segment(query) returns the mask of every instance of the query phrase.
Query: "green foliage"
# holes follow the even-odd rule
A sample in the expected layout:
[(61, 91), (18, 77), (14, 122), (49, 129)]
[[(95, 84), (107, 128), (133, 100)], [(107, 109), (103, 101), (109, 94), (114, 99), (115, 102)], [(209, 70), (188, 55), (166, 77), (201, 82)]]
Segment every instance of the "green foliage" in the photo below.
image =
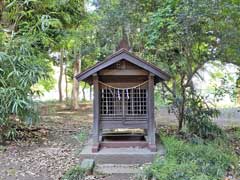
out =
[[(0, 61), (4, 63), (0, 67), (0, 76), (2, 112), (1, 124), (11, 127), (15, 125), (6, 125), (10, 119), (32, 122), (36, 117), (34, 104), (32, 97), (36, 93), (36, 85), (43, 85), (46, 90), (50, 90), (54, 83), (53, 79), (46, 79), (46, 75), (51, 76), (49, 53), (64, 50), (64, 63), (67, 68), (68, 79), (74, 79), (73, 65), (76, 61), (80, 61), (82, 71), (114, 51), (120, 40), (126, 35), (131, 47), (132, 51), (145, 57), (155, 64), (171, 73), (172, 79), (166, 86), (165, 95), (156, 94), (157, 106), (163, 104), (163, 96), (167, 96), (167, 102), (172, 104), (181, 130), (183, 121), (185, 121), (190, 131), (199, 136), (204, 137), (218, 131), (216, 126), (212, 124), (210, 120), (217, 113), (202, 106), (196, 99), (189, 100), (189, 92), (194, 92), (193, 77), (199, 76), (198, 71), (203, 68), (205, 63), (217, 60), (224, 62), (232, 62), (239, 65), (239, 18), (239, 6), (238, 1), (219, 0), (221, 1), (209, 0), (196, 1), (188, 0), (165, 0), (161, 1), (155, 0), (142, 1), (106, 0), (91, 1), (75, 0), (5, 0), (0, 17)], [(85, 7), (85, 3), (95, 3), (96, 11), (89, 11)], [(221, 89), (218, 93), (219, 97), (224, 93)], [(226, 82), (231, 81), (227, 78)]]
[(154, 96), (155, 106), (156, 108), (160, 108), (164, 106), (166, 107), (169, 103), (167, 98), (166, 97), (166, 93), (163, 85), (162, 87), (161, 84), (157, 84), (159, 85), (155, 86)]
[(240, 140), (240, 128), (236, 128), (234, 132), (235, 137)]
[(52, 68), (51, 70), (50, 67), (48, 73), (48, 78), (46, 79), (47, 78), (39, 80), (37, 84), (35, 86), (34, 84), (34, 89), (39, 90), (40, 92), (44, 91), (48, 91), (48, 92), (54, 88), (56, 83), (56, 80), (52, 77), (54, 76), (54, 72)]
[(0, 33), (0, 105), (0, 133), (3, 138), (12, 139), (17, 135), (17, 126), (23, 122), (30, 125), (39, 119), (36, 106), (33, 100), (33, 95), (39, 95), (40, 92), (36, 85), (42, 85), (46, 90), (50, 90), (54, 85), (51, 66), (52, 66), (51, 59), (49, 55), (53, 50), (58, 49), (63, 46), (63, 41), (66, 37), (66, 29), (77, 26), (83, 14), (84, 2), (80, 0), (59, 1), (57, 0), (23, 0), (19, 1), (5, 0), (4, 6), (0, 21), (1, 26)]
[(166, 104), (161, 95), (158, 91), (157, 94), (156, 92), (154, 97), (155, 107), (160, 108), (165, 105), (166, 105)]
[(229, 169), (232, 167), (236, 167), (238, 161), (237, 157), (231, 150), (225, 147), (224, 143), (212, 142), (205, 144), (193, 144), (179, 140), (173, 137), (163, 137), (162, 139), (166, 149), (166, 157), (163, 159), (157, 158), (151, 166), (146, 168), (145, 171), (148, 175), (148, 177), (154, 177), (159, 180), (196, 180), (221, 180)]
[(97, 41), (101, 49), (98, 59), (102, 59), (113, 52), (115, 50), (123, 36), (126, 36), (133, 51), (134, 52), (142, 55), (144, 50), (145, 45), (144, 44), (145, 36), (141, 36), (142, 32), (143, 32), (151, 14), (161, 5), (158, 0), (139, 1), (133, 0), (135, 1), (115, 0), (98, 0), (97, 6), (96, 13), (98, 17), (97, 26), (98, 26), (97, 31), (98, 32), (97, 37)]
[(32, 86), (40, 80), (40, 79), (47, 78), (46, 72), (48, 67), (44, 64), (43, 60), (44, 56), (32, 47), (31, 41), (25, 39), (17, 38), (15, 39), (8, 42), (10, 43), (4, 43), (5, 47), (4, 51), (0, 52), (0, 97), (0, 121), (1, 137), (9, 139), (13, 139), (17, 133), (15, 124), (17, 123), (25, 122), (30, 125), (35, 122), (38, 118), (35, 104), (32, 98), (32, 96), (38, 92), (32, 90)]
[(85, 142), (87, 140), (88, 136), (88, 131), (83, 129), (84, 130), (82, 130), (76, 135), (73, 137), (76, 139), (81, 143)]
[(71, 168), (71, 169), (67, 171), (61, 179), (64, 180), (84, 180), (85, 174), (85, 170), (83, 169), (78, 165)]
[(56, 83), (56, 80), (51, 77), (51, 78), (43, 80), (40, 80), (36, 86), (34, 87), (37, 89), (41, 92), (44, 91), (48, 91), (48, 92), (54, 88)]
[(215, 59), (215, 51), (211, 50), (216, 47), (216, 35), (208, 32), (212, 29), (211, 28), (208, 23), (212, 22), (211, 15), (215, 12), (214, 7), (214, 3), (210, 5), (206, 2), (200, 1), (186, 1), (173, 0), (169, 1), (162, 1), (160, 7), (153, 14), (150, 19), (149, 25), (147, 27), (144, 35), (148, 37), (146, 43), (147, 52), (146, 55), (150, 57), (157, 64), (161, 67), (168, 70), (172, 77), (172, 81), (163, 85), (167, 88), (166, 95), (174, 110), (174, 112), (179, 121), (179, 129), (181, 129), (184, 120), (187, 95), (187, 92), (194, 91), (194, 85), (192, 79), (197, 73), (199, 69), (203, 68), (204, 64), (207, 62)]
[(187, 106), (185, 113), (184, 119), (189, 132), (198, 136), (202, 138), (214, 138), (220, 135), (223, 135), (223, 131), (213, 122), (212, 123), (212, 118), (217, 118), (220, 112), (217, 110), (213, 108), (208, 107), (206, 103), (204, 103), (204, 99), (200, 96), (196, 95), (189, 95), (186, 106)]
[[(204, 69), (204, 65), (208, 62), (213, 62), (217, 60), (224, 62), (231, 62), (235, 63), (239, 61), (239, 56), (236, 55), (236, 40), (232, 43), (226, 43), (233, 38), (225, 39), (226, 36), (236, 37), (233, 39), (239, 39), (239, 31), (234, 30), (232, 27), (234, 20), (240, 21), (234, 18), (239, 17), (239, 9), (238, 12), (236, 2), (223, 0), (219, 1), (214, 1), (169, 0), (165, 0), (160, 2), (157, 10), (153, 12), (146, 26), (145, 31), (142, 36), (146, 39), (146, 48), (145, 55), (153, 62), (170, 73), (172, 77), (171, 81), (167, 84), (163, 83), (167, 89), (166, 94), (170, 103), (174, 109), (174, 113), (179, 121), (179, 130), (181, 129), (185, 117), (186, 100), (189, 92), (194, 92), (194, 88), (193, 77), (201, 76), (198, 72), (199, 70)], [(228, 56), (233, 58), (227, 58), (223, 52), (228, 51)], [(235, 53), (231, 56), (231, 48)], [(231, 32), (225, 32), (226, 28)], [(228, 26), (226, 22), (232, 24)]]
[(230, 75), (230, 77), (226, 75), (224, 77), (220, 78), (221, 82), (219, 86), (215, 86), (214, 89), (214, 101), (217, 101), (215, 102), (222, 100), (225, 95), (229, 95), (232, 101), (236, 100), (237, 96), (237, 92), (236, 85), (232, 82), (234, 81), (232, 77)]
[(215, 22), (217, 24), (214, 24), (213, 29), (214, 31), (219, 33), (219, 35), (221, 38), (221, 44), (219, 47), (221, 60), (226, 62), (233, 63), (239, 66), (240, 64), (240, 58), (239, 47), (238, 43), (240, 40), (240, 30), (239, 32), (240, 26), (240, 20), (239, 1), (235, 0), (230, 1), (226, 0), (221, 0), (218, 7), (220, 10), (218, 16), (219, 16), (219, 20)]

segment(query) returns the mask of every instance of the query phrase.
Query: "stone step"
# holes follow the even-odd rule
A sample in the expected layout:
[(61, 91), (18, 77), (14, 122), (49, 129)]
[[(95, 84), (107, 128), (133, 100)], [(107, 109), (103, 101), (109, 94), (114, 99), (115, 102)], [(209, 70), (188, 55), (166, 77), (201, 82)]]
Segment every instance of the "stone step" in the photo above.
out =
[(160, 144), (157, 145), (157, 152), (152, 152), (147, 148), (139, 148), (135, 147), (125, 148), (104, 148), (99, 151), (100, 152), (94, 153), (92, 151), (92, 145), (91, 141), (87, 143), (80, 154), (80, 158), (83, 159), (94, 159), (96, 164), (140, 164), (149, 163), (153, 161), (156, 156), (163, 156), (164, 154), (164, 149), (162, 145)]
[(132, 165), (126, 164), (97, 164), (94, 170), (94, 171), (98, 173), (109, 174), (135, 174), (139, 172), (141, 168), (141, 165), (137, 164), (130, 164)]

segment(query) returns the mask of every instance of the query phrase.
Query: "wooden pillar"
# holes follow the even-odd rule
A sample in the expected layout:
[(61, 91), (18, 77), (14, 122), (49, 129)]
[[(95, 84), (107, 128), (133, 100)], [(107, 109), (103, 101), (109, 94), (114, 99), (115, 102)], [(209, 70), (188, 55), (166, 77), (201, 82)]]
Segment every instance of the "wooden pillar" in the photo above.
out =
[(96, 74), (94, 74), (93, 77), (94, 94), (94, 98), (93, 105), (94, 114), (93, 131), (93, 143), (92, 152), (98, 152), (99, 148), (99, 104), (100, 106), (99, 101), (99, 88), (98, 75)]
[(150, 150), (154, 152), (157, 150), (156, 145), (155, 134), (156, 130), (154, 116), (154, 75), (150, 73), (148, 77), (148, 145)]

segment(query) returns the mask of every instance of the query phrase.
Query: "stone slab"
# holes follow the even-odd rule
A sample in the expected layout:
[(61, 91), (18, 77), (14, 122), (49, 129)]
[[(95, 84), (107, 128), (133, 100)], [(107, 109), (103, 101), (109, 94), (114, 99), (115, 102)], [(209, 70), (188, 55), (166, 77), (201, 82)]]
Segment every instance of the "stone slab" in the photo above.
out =
[(147, 148), (139, 148), (135, 147), (125, 148), (101, 148), (99, 152), (95, 153), (92, 152), (92, 139), (90, 139), (85, 146), (80, 154), (80, 159), (94, 159), (97, 165), (98, 164), (140, 164), (149, 163), (153, 161), (156, 156), (163, 156), (164, 154), (164, 149), (162, 145), (161, 144), (157, 144), (157, 152), (152, 152)]
[(83, 160), (82, 161), (80, 166), (83, 170), (84, 168), (89, 176), (90, 175), (94, 172), (93, 171), (95, 163), (94, 159), (85, 159)]
[(139, 171), (140, 165), (136, 164), (98, 164), (95, 169), (95, 172), (99, 173), (108, 174), (134, 174), (139, 173)]
[(134, 175), (130, 174), (112, 174), (112, 175), (105, 177), (104, 180), (134, 180), (137, 178), (134, 178)]

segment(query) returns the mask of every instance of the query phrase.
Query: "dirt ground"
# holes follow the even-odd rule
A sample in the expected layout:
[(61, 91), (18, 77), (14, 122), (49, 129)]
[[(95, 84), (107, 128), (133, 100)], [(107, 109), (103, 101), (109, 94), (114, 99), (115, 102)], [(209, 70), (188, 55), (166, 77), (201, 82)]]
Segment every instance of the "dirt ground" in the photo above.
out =
[[(0, 180), (13, 180), (17, 179), (22, 180), (56, 180), (61, 178), (64, 172), (66, 172), (72, 166), (79, 164), (79, 154), (83, 146), (82, 137), (84, 136), (79, 133), (84, 132), (88, 136), (92, 122), (92, 118), (91, 105), (81, 105), (81, 109), (77, 112), (73, 112), (67, 109), (65, 105), (50, 105), (47, 107), (45, 106), (41, 108), (41, 120), (38, 126), (41, 130), (35, 132), (37, 138), (33, 138), (23, 141), (24, 140), (9, 143), (7, 146), (0, 146)], [(92, 176), (88, 179), (106, 179), (113, 180), (117, 178), (119, 180), (128, 178), (121, 176), (117, 177), (109, 176), (100, 176), (96, 177)]]

